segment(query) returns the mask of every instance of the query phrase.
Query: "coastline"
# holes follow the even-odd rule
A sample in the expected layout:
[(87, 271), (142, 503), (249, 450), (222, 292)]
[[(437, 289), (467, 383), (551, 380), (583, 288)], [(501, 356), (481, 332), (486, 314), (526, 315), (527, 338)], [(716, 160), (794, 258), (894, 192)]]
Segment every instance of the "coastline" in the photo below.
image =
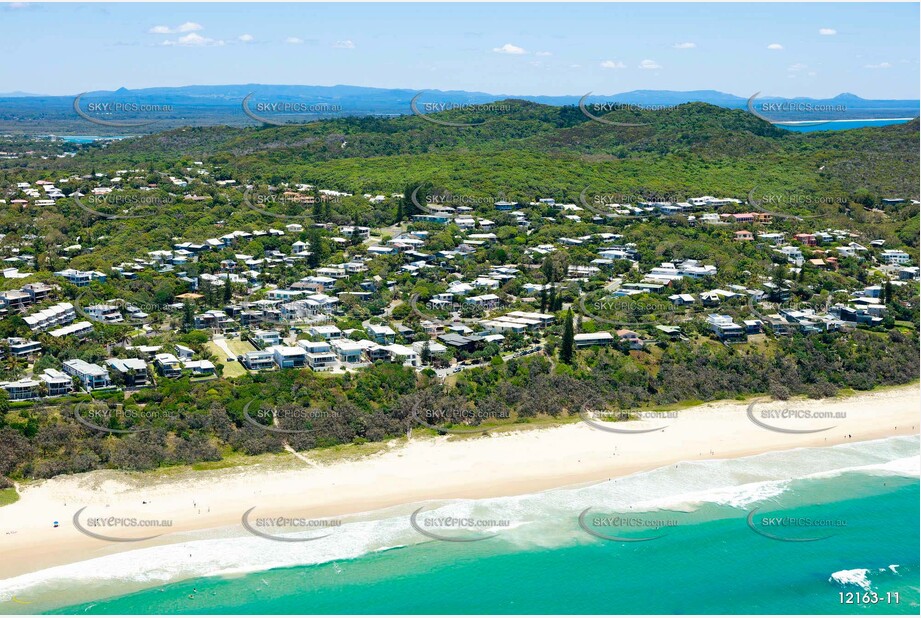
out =
[[(665, 429), (635, 434), (609, 433), (581, 423), (461, 439), (446, 437), (413, 439), (360, 459), (326, 464), (310, 461), (310, 451), (285, 468), (261, 464), (213, 470), (168, 474), (101, 471), (65, 476), (24, 486), (19, 502), (0, 508), (0, 550), (7, 559), (0, 564), (0, 579), (117, 553), (213, 536), (216, 528), (241, 529), (241, 515), (253, 505), (266, 512), (320, 518), (343, 516), (430, 500), (490, 498), (525, 494), (562, 487), (600, 482), (685, 461), (738, 458), (772, 451), (836, 445), (918, 433), (921, 402), (917, 383), (828, 400), (797, 400), (764, 404), (831, 414), (844, 413), (847, 417), (812, 422), (811, 428), (836, 426), (823, 432), (798, 434), (769, 431), (753, 423), (746, 414), (752, 402), (723, 401), (685, 408), (664, 420), (617, 423), (618, 429), (649, 429), (664, 425)], [(163, 537), (140, 542), (108, 542), (82, 535), (71, 522), (75, 511), (86, 505), (101, 513), (169, 519), (174, 523)]]

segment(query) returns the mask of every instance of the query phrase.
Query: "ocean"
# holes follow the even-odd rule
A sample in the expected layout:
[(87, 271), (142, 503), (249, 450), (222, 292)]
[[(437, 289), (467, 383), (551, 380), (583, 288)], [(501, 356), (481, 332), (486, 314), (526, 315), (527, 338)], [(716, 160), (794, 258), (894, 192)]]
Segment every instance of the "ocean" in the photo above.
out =
[(845, 130), (868, 127), (878, 127), (905, 123), (911, 120), (911, 118), (897, 118), (893, 119), (864, 119), (842, 120), (832, 120), (819, 124), (809, 121), (805, 121), (801, 124), (787, 123), (778, 126), (782, 128), (797, 132), (806, 132), (840, 130)]
[[(804, 448), (730, 460), (688, 462), (600, 483), (513, 497), (418, 504), (350, 517), (327, 538), (301, 543), (270, 541), (241, 532), (215, 531), (210, 538), (179, 539), (177, 544), (116, 554), (0, 582), (0, 612), (100, 614), (221, 613), (295, 614), (312, 613), (556, 614), (560, 613), (753, 614), (919, 614), (919, 438), (901, 437), (822, 448)], [(452, 515), (464, 521), (465, 529), (433, 528), (430, 522)], [(410, 514), (422, 506), (424, 512), (414, 521), (431, 536), (412, 528)]]

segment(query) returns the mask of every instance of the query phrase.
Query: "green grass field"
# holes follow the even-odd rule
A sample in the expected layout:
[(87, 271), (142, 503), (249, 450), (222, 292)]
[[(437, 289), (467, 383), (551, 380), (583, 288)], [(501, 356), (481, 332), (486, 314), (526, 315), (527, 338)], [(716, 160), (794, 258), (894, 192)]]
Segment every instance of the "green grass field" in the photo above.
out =
[(15, 503), (20, 497), (16, 489), (11, 487), (11, 488), (4, 489), (0, 490), (0, 507)]
[[(220, 362), (224, 365), (223, 374), (224, 378), (233, 378), (245, 375), (246, 369), (239, 362), (226, 360), (228, 355), (224, 349), (213, 341), (210, 341), (205, 344), (205, 348), (212, 354), (218, 358)], [(225, 340), (226, 346), (230, 349), (235, 357), (246, 352), (254, 351), (256, 348), (248, 342), (238, 340), (229, 339)]]

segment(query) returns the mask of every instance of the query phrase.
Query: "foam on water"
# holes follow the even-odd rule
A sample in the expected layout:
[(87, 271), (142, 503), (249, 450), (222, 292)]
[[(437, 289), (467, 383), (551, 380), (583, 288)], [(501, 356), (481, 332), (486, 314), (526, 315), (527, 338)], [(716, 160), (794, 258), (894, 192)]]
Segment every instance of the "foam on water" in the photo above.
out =
[[(249, 535), (236, 528), (204, 531), (189, 540), (190, 534), (176, 535), (174, 544), (132, 550), (23, 575), (0, 582), (0, 600), (32, 594), (38, 587), (53, 592), (80, 590), (88, 599), (99, 598), (104, 589), (109, 595), (195, 577), (232, 575), (292, 566), (321, 564), (432, 541), (409, 526), (409, 515), (420, 506), (425, 506), (419, 517), (450, 517), (508, 521), (507, 525), (480, 528), (479, 533), (499, 533), (493, 541), (531, 547), (556, 547), (592, 541), (578, 529), (577, 515), (585, 509), (625, 513), (670, 509), (694, 510), (707, 503), (741, 509), (785, 493), (793, 480), (849, 472), (917, 477), (919, 438), (902, 437), (830, 447), (797, 449), (736, 459), (687, 462), (587, 486), (560, 489), (519, 496), (477, 500), (441, 501), (391, 508), (348, 518), (328, 537), (302, 543), (282, 543)], [(856, 570), (834, 573), (831, 579), (856, 578)]]
[(857, 569), (843, 570), (833, 573), (828, 580), (843, 586), (856, 586), (866, 590), (870, 590), (871, 582), (868, 576), (870, 569), (862, 568)]

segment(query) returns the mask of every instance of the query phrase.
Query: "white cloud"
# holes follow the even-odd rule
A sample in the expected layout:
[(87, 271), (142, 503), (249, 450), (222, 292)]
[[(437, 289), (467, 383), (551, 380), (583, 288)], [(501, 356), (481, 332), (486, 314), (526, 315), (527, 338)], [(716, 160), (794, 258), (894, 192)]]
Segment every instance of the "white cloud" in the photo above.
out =
[(534, 54), (537, 56), (545, 57), (552, 56), (552, 52), (543, 51), (539, 51)]
[(27, 8), (29, 7), (29, 3), (25, 2), (12, 2), (8, 4), (8, 8), (11, 9), (22, 9)]
[(767, 49), (772, 50), (783, 50), (784, 48), (781, 44), (777, 43), (772, 43), (767, 46)]
[(656, 61), (648, 59), (643, 59), (640, 64), (638, 68), (646, 70), (653, 70), (663, 68)]
[(238, 37), (238, 41), (245, 43), (249, 43), (254, 41), (254, 37), (250, 34), (243, 34)]
[(837, 34), (837, 30), (830, 28), (820, 28), (819, 30), (819, 34), (825, 36), (832, 36)]
[(195, 32), (203, 29), (203, 26), (194, 22), (186, 22), (175, 28), (171, 28), (167, 26), (160, 25), (152, 27), (148, 32), (154, 34), (174, 34)]
[(878, 64), (871, 64), (865, 65), (865, 68), (872, 69), (887, 69), (892, 67), (892, 64), (888, 62), (882, 62)]
[(809, 67), (805, 64), (801, 63), (796, 63), (788, 67), (788, 71), (793, 72), (799, 72), (804, 70), (808, 68)]
[(696, 44), (692, 42), (683, 42), (681, 43), (677, 43), (672, 46), (676, 49), (691, 49), (696, 48)]
[(581, 65), (577, 64), (571, 64), (570, 67), (574, 69), (581, 68)]
[(600, 63), (600, 67), (604, 69), (623, 69), (627, 67), (622, 61), (605, 60)]
[(302, 44), (303, 40), (297, 37), (287, 37), (284, 42), (288, 44)]
[(522, 48), (514, 45), (510, 43), (507, 43), (502, 46), (497, 48), (493, 48), (493, 52), (506, 54), (517, 55), (521, 55), (527, 52)]
[(196, 47), (217, 46), (222, 46), (225, 44), (223, 40), (217, 40), (201, 36), (193, 32), (182, 36), (175, 40), (164, 40), (161, 45), (168, 46)]
[(333, 48), (344, 49), (355, 49), (355, 44), (350, 40), (345, 40), (341, 41), (338, 41), (333, 44)]

